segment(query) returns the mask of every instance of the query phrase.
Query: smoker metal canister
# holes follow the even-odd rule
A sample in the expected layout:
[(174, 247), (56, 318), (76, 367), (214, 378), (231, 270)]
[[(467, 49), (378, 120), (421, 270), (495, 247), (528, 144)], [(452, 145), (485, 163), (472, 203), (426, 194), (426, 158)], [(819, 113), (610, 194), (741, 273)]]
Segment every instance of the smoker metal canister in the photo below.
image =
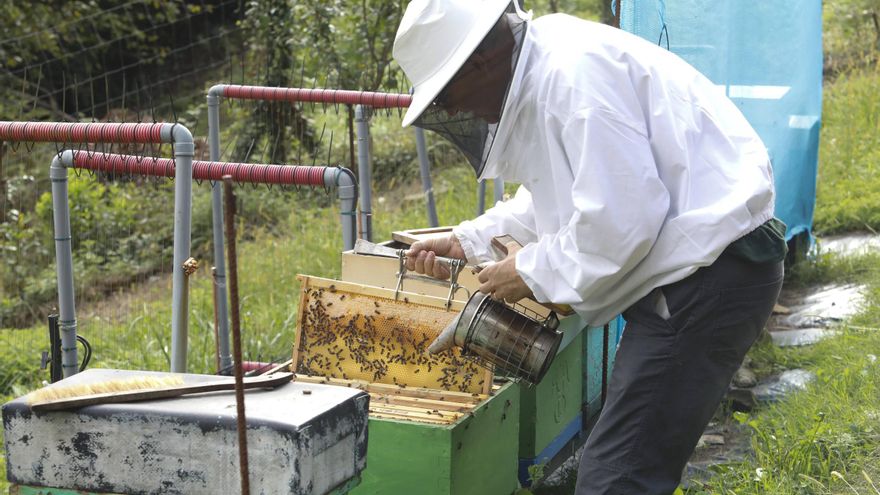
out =
[(556, 330), (559, 322), (554, 312), (542, 323), (485, 295), (477, 291), (469, 300), (457, 320), (454, 338), (455, 344), (461, 346), (465, 352), (479, 357), (495, 366), (496, 372), (507, 373), (532, 384), (537, 384), (549, 368), (560, 345), (562, 334)]

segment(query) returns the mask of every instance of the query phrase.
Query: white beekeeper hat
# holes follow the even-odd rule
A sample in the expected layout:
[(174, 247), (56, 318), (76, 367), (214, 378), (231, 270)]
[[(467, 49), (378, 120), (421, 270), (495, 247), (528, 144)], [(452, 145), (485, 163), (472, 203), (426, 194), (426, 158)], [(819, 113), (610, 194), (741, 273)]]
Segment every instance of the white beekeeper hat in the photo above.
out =
[(402, 126), (407, 127), (424, 112), (474, 51), (510, 5), (512, 0), (413, 0), (408, 5), (397, 32), (393, 48), (393, 56), (414, 86), (412, 101), (403, 119)]

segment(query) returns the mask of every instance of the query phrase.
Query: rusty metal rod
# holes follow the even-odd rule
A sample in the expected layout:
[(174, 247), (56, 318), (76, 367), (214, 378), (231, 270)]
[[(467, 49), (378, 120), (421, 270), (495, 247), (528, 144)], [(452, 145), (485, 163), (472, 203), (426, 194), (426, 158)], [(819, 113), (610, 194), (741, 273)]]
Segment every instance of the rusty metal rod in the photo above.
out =
[(249, 495), (249, 477), (246, 422), (243, 381), (239, 301), (237, 281), (237, 265), (235, 229), (234, 223), (235, 211), (235, 200), (232, 176), (227, 174), (222, 178), (224, 185), (224, 217), (228, 266), (228, 279), (230, 299), (230, 311), (233, 340), (233, 356), (237, 418), (241, 487), (241, 495)]

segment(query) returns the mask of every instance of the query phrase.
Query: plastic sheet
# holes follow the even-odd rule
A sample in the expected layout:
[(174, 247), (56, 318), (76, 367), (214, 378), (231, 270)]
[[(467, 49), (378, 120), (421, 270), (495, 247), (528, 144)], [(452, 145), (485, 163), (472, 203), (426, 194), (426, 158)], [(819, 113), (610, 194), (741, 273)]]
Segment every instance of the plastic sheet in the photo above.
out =
[(811, 230), (814, 207), (822, 90), (821, 2), (817, 0), (771, 2), (751, 0), (732, 2), (717, 2), (709, 0), (629, 0), (622, 2), (621, 28), (668, 48), (702, 72), (736, 103), (767, 146), (773, 165), (777, 188), (776, 215), (788, 225), (787, 238)]

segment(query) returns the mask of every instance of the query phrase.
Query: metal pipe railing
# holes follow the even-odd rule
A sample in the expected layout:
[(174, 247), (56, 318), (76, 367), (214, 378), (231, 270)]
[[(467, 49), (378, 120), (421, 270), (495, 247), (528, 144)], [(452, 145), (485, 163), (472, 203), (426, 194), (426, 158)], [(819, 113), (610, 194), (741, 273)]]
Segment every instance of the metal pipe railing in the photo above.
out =
[[(210, 88), (207, 95), (208, 113), (208, 136), (210, 159), (214, 161), (220, 161), (220, 116), (219, 107), (221, 98), (245, 100), (276, 101), (333, 104), (364, 105), (374, 108), (407, 108), (412, 100), (411, 95), (314, 88), (310, 89), (218, 84)], [(216, 311), (221, 339), (229, 338), (226, 278), (224, 256), (222, 193), (220, 185), (216, 183), (212, 187), (212, 212), (214, 255), (218, 295)], [(363, 141), (358, 138), (359, 176), (362, 189), (361, 199), (362, 213), (361, 225), (367, 227), (360, 234), (363, 238), (372, 239), (371, 220), (371, 196), (369, 140)], [(353, 250), (355, 237), (347, 236), (345, 228), (343, 234), (343, 250)], [(224, 368), (231, 364), (231, 358), (228, 354), (220, 357)], [(360, 124), (365, 127), (368, 134), (369, 118)], [(228, 343), (221, 343), (221, 348), (229, 349)]]
[[(356, 235), (355, 215), (358, 195), (357, 184), (351, 171), (345, 168), (317, 166), (271, 165), (234, 163), (210, 161), (192, 161), (192, 179), (214, 181), (214, 188), (224, 176), (229, 175), (237, 182), (335, 188), (340, 202), (340, 219), (342, 226), (344, 246), (353, 247)], [(90, 170), (118, 174), (170, 177), (177, 175), (175, 162), (169, 159), (93, 152), (75, 151), (70, 153), (69, 166)], [(232, 362), (229, 333), (228, 317), (221, 319), (218, 313), (218, 344), (220, 356), (220, 369), (228, 369)], [(221, 292), (218, 287), (217, 300), (226, 308), (226, 291)]]
[(67, 168), (62, 165), (60, 156), (55, 156), (52, 161), (50, 168), (50, 176), (52, 192), (54, 235), (56, 258), (56, 275), (58, 291), (58, 306), (61, 337), (61, 360), (62, 376), (67, 377), (76, 373), (78, 368), (76, 340), (77, 326), (75, 307), (72, 253), (72, 240), (70, 223), (68, 193), (68, 175)]
[(364, 105), (373, 108), (405, 108), (409, 106), (412, 100), (412, 95), (400, 93), (388, 93), (330, 89), (315, 88), (311, 89), (256, 86), (230, 85), (222, 84), (211, 87), (208, 94), (236, 99), (245, 99), (267, 101), (277, 101), (335, 104)]
[[(480, 180), (478, 184), (477, 193), (477, 215), (482, 215), (486, 210), (485, 200), (486, 188), (486, 180)], [(499, 178), (495, 178), (493, 181), (493, 194), (494, 202), (492, 206), (496, 203), (503, 200), (504, 192), (504, 181)]]
[(360, 203), (360, 237), (372, 242), (371, 180), (372, 145), (369, 125), (370, 109), (361, 105), (356, 105), (354, 109), (355, 115), (354, 119), (357, 139), (357, 149), (358, 175), (361, 186)]
[[(219, 370), (229, 369), (233, 362), (230, 352), (229, 331), (229, 315), (227, 297), (227, 282), (225, 266), (224, 242), (224, 213), (221, 181), (213, 181), (212, 186), (212, 225), (214, 260), (215, 313), (219, 365)], [(219, 96), (210, 93), (207, 97), (208, 111), (208, 125), (209, 159), (213, 161), (220, 161), (219, 118)]]
[(425, 135), (423, 129), (415, 127), (416, 144), (424, 195), (425, 195), (427, 212), (430, 227), (438, 227), (439, 223), (434, 198), (430, 170), (430, 165), (427, 154), (427, 149)]
[[(175, 193), (174, 257), (172, 302), (172, 371), (185, 371), (185, 346), (188, 324), (188, 281), (184, 272), (183, 263), (189, 258), (191, 222), (191, 170), (194, 145), (190, 130), (179, 124), (153, 123), (89, 123), (0, 121), (0, 141), (75, 143), (125, 143), (152, 144), (169, 143), (173, 145), (177, 174)], [(75, 309), (73, 305), (72, 273), (64, 275), (59, 271), (59, 309), (62, 338), (62, 365), (65, 378), (76, 373), (76, 330)], [(66, 190), (66, 172), (62, 175), (56, 168), (54, 172), (50, 169), (50, 176), (54, 174), (59, 186)], [(56, 234), (63, 246), (65, 234)], [(64, 166), (64, 154), (60, 154), (60, 164)], [(56, 239), (56, 257), (60, 247)], [(62, 218), (54, 221), (59, 222), (64, 223)]]
[(498, 201), (503, 201), (504, 191), (504, 181), (499, 178), (495, 178), (493, 181), (494, 195), (494, 199), (495, 203), (500, 202)]
[[(369, 132), (370, 110), (380, 108), (407, 108), (412, 100), (411, 94), (360, 91), (318, 88), (293, 88), (218, 84), (209, 89), (207, 98), (208, 106), (209, 144), (212, 160), (219, 160), (220, 147), (219, 138), (219, 97), (244, 100), (281, 101), (293, 103), (310, 103), (355, 105), (355, 119), (358, 132), (357, 144), (358, 148), (358, 177), (361, 190), (360, 197), (361, 208), (360, 229), (359, 236), (372, 241), (371, 192), (371, 164), (372, 152)], [(427, 154), (424, 150), (423, 133), (421, 145), (418, 144), (421, 129), (417, 129), (417, 146), (423, 146), (418, 149), (422, 171), (423, 190), (430, 192), (426, 195), (428, 214), (428, 221), (431, 226), (438, 226), (427, 160)], [(222, 223), (222, 214), (219, 222), (215, 213), (215, 239)], [(215, 205), (219, 203), (219, 191), (214, 198)], [(360, 108), (360, 118), (358, 118), (358, 108)]]

